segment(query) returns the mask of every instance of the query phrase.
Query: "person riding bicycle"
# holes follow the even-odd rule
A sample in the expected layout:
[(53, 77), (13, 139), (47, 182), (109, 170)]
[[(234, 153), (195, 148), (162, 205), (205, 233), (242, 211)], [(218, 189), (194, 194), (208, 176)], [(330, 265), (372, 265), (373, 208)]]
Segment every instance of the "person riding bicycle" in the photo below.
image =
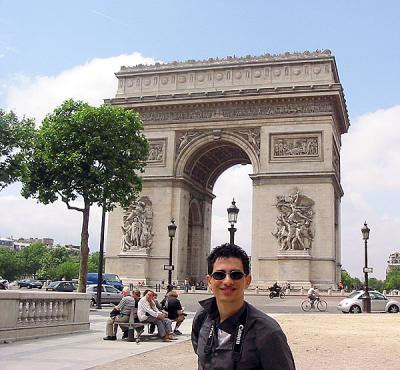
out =
[(313, 285), (311, 285), (311, 286), (307, 293), (308, 298), (310, 301), (313, 308), (315, 300), (319, 297), (319, 295), (315, 289)]

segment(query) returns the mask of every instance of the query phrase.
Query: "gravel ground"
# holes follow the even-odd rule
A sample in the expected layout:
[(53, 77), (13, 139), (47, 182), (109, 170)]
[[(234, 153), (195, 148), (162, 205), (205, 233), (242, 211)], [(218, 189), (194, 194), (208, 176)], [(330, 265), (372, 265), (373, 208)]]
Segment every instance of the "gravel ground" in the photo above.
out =
[[(352, 315), (299, 314), (295, 315), (274, 315), (286, 334), (295, 359), (297, 370), (334, 370), (338, 369), (355, 370), (375, 370), (400, 369), (400, 314), (368, 314)], [(109, 370), (113, 369), (124, 370), (132, 369), (149, 370), (193, 370), (197, 369), (197, 359), (193, 352), (190, 341), (186, 341), (143, 354), (130, 357), (92, 368), (98, 370)]]

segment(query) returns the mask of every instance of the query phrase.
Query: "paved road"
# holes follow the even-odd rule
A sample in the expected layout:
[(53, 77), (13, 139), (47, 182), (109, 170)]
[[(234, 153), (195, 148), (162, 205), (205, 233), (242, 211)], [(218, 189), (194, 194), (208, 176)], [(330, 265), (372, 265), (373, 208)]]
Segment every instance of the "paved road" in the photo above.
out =
[[(302, 301), (306, 299), (306, 296), (288, 296), (283, 299), (277, 298), (271, 299), (265, 294), (260, 295), (246, 294), (246, 300), (264, 312), (269, 313), (278, 314), (280, 313), (305, 314), (300, 307)], [(195, 312), (199, 306), (198, 301), (211, 296), (210, 294), (202, 293), (182, 293), (178, 296), (182, 304), (187, 312)], [(339, 313), (336, 307), (339, 301), (345, 297), (333, 297), (323, 296), (322, 298), (328, 302), (328, 308), (326, 312), (319, 314), (335, 313)], [(160, 297), (163, 296), (161, 292)], [(319, 313), (318, 311), (314, 313)]]

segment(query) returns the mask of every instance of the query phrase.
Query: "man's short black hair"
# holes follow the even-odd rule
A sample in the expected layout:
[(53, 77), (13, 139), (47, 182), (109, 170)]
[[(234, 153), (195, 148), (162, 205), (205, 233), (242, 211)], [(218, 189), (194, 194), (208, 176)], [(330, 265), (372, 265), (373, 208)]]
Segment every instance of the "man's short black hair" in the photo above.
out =
[(250, 272), (250, 265), (249, 258), (246, 252), (240, 247), (234, 244), (226, 243), (221, 245), (214, 248), (211, 252), (207, 258), (208, 268), (208, 274), (210, 275), (213, 271), (213, 266), (215, 262), (218, 258), (227, 258), (232, 257), (240, 259), (242, 261), (244, 272), (247, 276)]

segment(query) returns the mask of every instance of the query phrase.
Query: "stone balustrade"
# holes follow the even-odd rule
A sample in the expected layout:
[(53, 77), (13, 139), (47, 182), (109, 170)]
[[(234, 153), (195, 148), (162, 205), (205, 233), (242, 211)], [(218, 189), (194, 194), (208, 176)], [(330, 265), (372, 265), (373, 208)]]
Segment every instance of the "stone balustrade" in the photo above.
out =
[(0, 291), (0, 342), (4, 342), (55, 335), (89, 330), (90, 326), (89, 321), (90, 296), (84, 293), (70, 293), (35, 291), (11, 291)]

